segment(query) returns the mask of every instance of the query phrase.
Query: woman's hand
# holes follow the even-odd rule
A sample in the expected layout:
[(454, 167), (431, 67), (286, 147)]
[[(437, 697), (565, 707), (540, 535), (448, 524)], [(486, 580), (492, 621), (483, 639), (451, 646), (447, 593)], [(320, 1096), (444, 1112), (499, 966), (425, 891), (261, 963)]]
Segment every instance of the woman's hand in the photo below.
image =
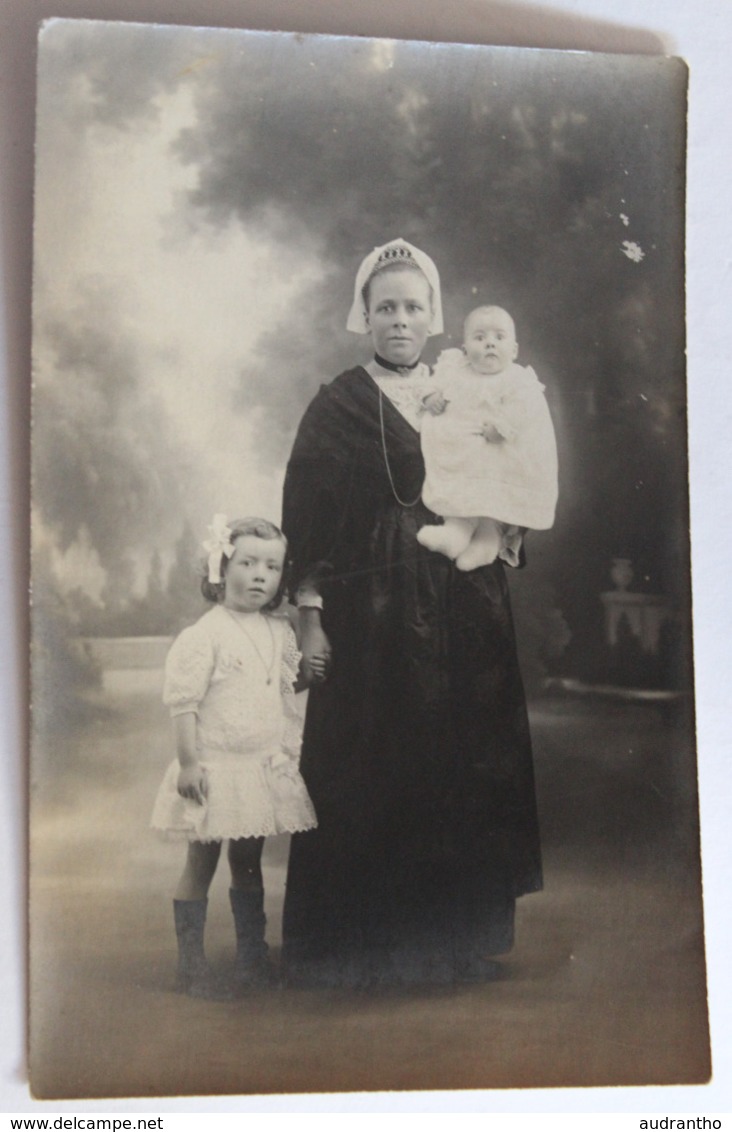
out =
[(320, 624), (319, 611), (314, 609), (301, 610), (306, 616), (301, 616), (301, 631), (300, 650), (302, 654), (301, 668), (304, 681), (308, 684), (315, 684), (322, 683), (327, 677), (330, 668), (331, 658), (331, 648), (330, 643)]
[(181, 767), (178, 777), (177, 788), (179, 796), (195, 801), (200, 805), (204, 804), (208, 795), (208, 785), (206, 771), (198, 761)]
[(314, 655), (310, 658), (309, 665), (313, 675), (314, 682), (322, 682), (327, 676), (329, 664), (329, 659), (326, 653), (319, 653)]

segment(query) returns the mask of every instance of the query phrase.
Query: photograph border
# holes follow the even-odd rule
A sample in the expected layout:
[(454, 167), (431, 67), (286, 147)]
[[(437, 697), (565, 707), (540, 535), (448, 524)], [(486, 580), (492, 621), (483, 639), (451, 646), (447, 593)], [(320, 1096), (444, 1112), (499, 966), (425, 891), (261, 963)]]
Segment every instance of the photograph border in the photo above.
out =
[[(700, 651), (702, 647), (699, 636), (702, 631), (705, 640), (710, 627), (708, 619), (713, 611), (708, 602), (704, 600), (704, 579), (713, 576), (719, 577), (719, 573), (712, 570), (705, 554), (708, 550), (708, 544), (705, 539), (700, 560), (698, 554), (693, 554), (693, 565), (695, 588), (695, 612), (697, 636), (696, 649), (697, 653), (698, 695), (700, 754), (711, 749), (713, 761), (700, 768), (700, 780), (702, 799), (702, 829), (705, 869), (705, 882), (707, 902), (707, 927), (710, 946), (710, 983), (712, 987), (712, 1032), (715, 1036), (715, 1019), (720, 1006), (718, 974), (719, 968), (715, 972), (714, 947), (715, 939), (728, 936), (730, 922), (717, 919), (718, 911), (716, 905), (710, 903), (722, 895), (723, 885), (717, 884), (718, 871), (716, 863), (712, 865), (711, 874), (707, 864), (708, 860), (716, 861), (715, 845), (718, 833), (715, 827), (715, 817), (720, 818), (719, 807), (714, 803), (720, 787), (709, 789), (711, 773), (713, 779), (717, 777), (719, 770), (717, 763), (723, 749), (717, 746), (720, 739), (723, 745), (730, 743), (715, 713), (709, 695), (710, 688), (709, 681), (711, 676), (712, 696), (717, 674), (709, 669), (714, 667), (714, 648), (710, 654), (706, 652), (706, 642), (703, 655)], [(705, 367), (694, 363), (694, 359), (699, 357), (697, 352), (699, 343), (695, 333), (696, 328), (709, 328), (709, 321), (702, 311), (700, 317), (696, 306), (697, 296), (692, 293), (694, 304), (690, 304), (689, 320), (690, 368), (690, 415), (692, 426), (690, 454), (692, 462), (692, 513), (694, 517), (694, 529), (699, 528), (698, 514), (705, 514), (710, 522), (709, 498), (710, 494), (716, 505), (714, 527), (718, 528), (721, 516), (725, 516), (730, 509), (719, 484), (715, 468), (710, 466), (710, 460), (705, 458), (705, 449), (709, 448), (707, 433), (710, 429), (713, 433), (713, 420), (708, 412), (709, 404), (704, 407), (696, 397), (696, 391), (692, 391), (692, 377), (694, 371), (705, 372)], [(12, 499), (15, 513), (9, 513), (5, 531), (14, 533), (15, 538), (10, 540), (16, 565), (25, 560), (25, 543), (22, 533), (23, 528), (17, 513), (21, 500), (27, 498), (23, 486), (23, 477), (20, 473), (25, 451), (22, 440), (16, 438), (9, 454), (11, 463), (11, 473), (9, 477), (13, 491)], [(24, 415), (23, 408), (28, 404), (22, 390), (22, 365), (13, 372), (9, 364), (10, 383), (12, 391), (9, 398), (11, 409), (16, 410), (11, 418), (12, 423), (6, 426), (6, 435), (11, 434), (17, 424), (18, 415), (21, 419)], [(689, 211), (690, 224), (689, 243), (690, 248), (699, 247), (700, 227), (708, 230), (710, 219), (721, 223), (723, 218), (722, 214), (721, 201), (717, 197), (717, 208), (712, 210), (712, 215), (702, 217), (695, 204), (690, 202)], [(24, 635), (19, 630), (22, 619), (18, 611), (19, 607), (15, 605), (8, 610), (8, 623), (16, 640)], [(20, 714), (18, 709), (22, 696), (22, 688), (20, 696), (11, 692), (11, 718), (17, 722)], [(83, 14), (99, 18), (120, 18), (118, 13), (114, 16), (106, 10), (102, 13), (99, 4), (93, 13), (87, 12)], [(718, 302), (711, 297), (712, 293), (709, 288), (701, 287), (702, 294), (706, 294), (708, 303), (713, 311), (718, 310)], [(717, 1092), (716, 1082), (720, 1075), (720, 1067), (715, 1065), (715, 1081), (712, 1086), (707, 1087), (707, 1096)], [(24, 346), (19, 346), (16, 336), (14, 349), (16, 362), (24, 357)], [(698, 288), (700, 281), (697, 274), (696, 259), (690, 272), (689, 276)], [(16, 786), (22, 782), (22, 771), (17, 766), (11, 773), (11, 778), (15, 778)], [(694, 172), (690, 178), (690, 190), (699, 189), (698, 173)], [(18, 292), (20, 284), (29, 276), (24, 272), (16, 279), (14, 290)], [(16, 835), (19, 831), (17, 820), (10, 819), (9, 826)], [(723, 592), (723, 587), (718, 584), (710, 593), (712, 597)], [(8, 743), (11, 752), (18, 749), (17, 737)], [(15, 859), (22, 872), (22, 853), (17, 856), (17, 842)], [(720, 558), (724, 560), (726, 547), (723, 540), (721, 549), (718, 553)], [(638, 4), (632, 6), (633, 15), (643, 15), (643, 8), (638, 12)], [(503, 5), (504, 9), (520, 10), (520, 5)], [(15, 890), (15, 896), (21, 895), (21, 909), (23, 896), (18, 891), (19, 886), (16, 884), (10, 888)], [(721, 643), (720, 635), (712, 633), (717, 643), (717, 651)], [(521, 1102), (525, 1104), (527, 1097), (526, 1091), (520, 1093)], [(54, 15), (66, 14), (78, 16), (80, 12), (66, 13), (55, 11)], [(700, 440), (699, 422), (703, 423), (702, 432), (705, 438)], [(692, 96), (694, 95), (694, 73), (692, 69)], [(155, 20), (155, 13), (152, 9), (149, 13), (151, 20)], [(578, 18), (586, 18), (585, 13), (576, 12)], [(21, 315), (19, 320), (20, 326), (27, 324)], [(586, 4), (577, 6), (580, 10), (592, 6)], [(711, 399), (722, 391), (714, 389)], [(17, 991), (12, 991), (12, 998), (17, 1001)], [(561, 46), (555, 43), (546, 43), (542, 46)], [(15, 943), (22, 933), (15, 931)], [(240, 10), (243, 15), (247, 5), (242, 4)], [(71, 1102), (74, 1108), (79, 1108), (81, 1103)], [(213, 15), (213, 6), (208, 6), (207, 11)], [(329, 31), (333, 29), (321, 27), (316, 30)], [(146, 1108), (150, 1108), (150, 1101), (146, 1100), (144, 1104)], [(656, 14), (656, 5), (648, 5)], [(700, 509), (700, 497), (704, 497), (704, 501)], [(218, 22), (208, 18), (205, 23)], [(9, 360), (12, 364), (13, 358), (8, 351)], [(625, 1094), (634, 1090), (620, 1090)], [(614, 5), (616, 18), (618, 5)], [(725, 242), (719, 239), (720, 248)], [(691, 138), (692, 147), (694, 142), (694, 133)], [(18, 255), (17, 249), (10, 254)], [(714, 272), (710, 270), (709, 275), (714, 277)], [(706, 372), (711, 372), (708, 363)], [(715, 434), (716, 441), (722, 438)], [(694, 98), (692, 97), (692, 111), (694, 106)], [(694, 116), (692, 112), (692, 127), (694, 123)], [(154, 9), (152, 2), (148, 7)], [(24, 98), (28, 95), (26, 87)], [(721, 1003), (725, 1002), (723, 993)], [(185, 22), (177, 19), (173, 22)], [(287, 27), (280, 30), (292, 30)], [(15, 1086), (19, 1082), (15, 1077)], [(491, 1093), (491, 1102), (495, 1099)], [(228, 1098), (219, 1098), (225, 1102)], [(715, 616), (719, 618), (718, 609)], [(675, 45), (663, 45), (671, 46), (676, 50)], [(415, 34), (413, 38), (421, 38)], [(724, 181), (720, 177), (720, 185)], [(708, 346), (706, 356), (709, 357)], [(715, 1106), (716, 1112), (721, 1110)], [(671, 15), (667, 12), (666, 19)], [(586, 1102), (587, 1096), (585, 1092), (584, 1097)], [(4, 246), (4, 261), (6, 257)], [(507, 1094), (502, 1095), (507, 1100)]]

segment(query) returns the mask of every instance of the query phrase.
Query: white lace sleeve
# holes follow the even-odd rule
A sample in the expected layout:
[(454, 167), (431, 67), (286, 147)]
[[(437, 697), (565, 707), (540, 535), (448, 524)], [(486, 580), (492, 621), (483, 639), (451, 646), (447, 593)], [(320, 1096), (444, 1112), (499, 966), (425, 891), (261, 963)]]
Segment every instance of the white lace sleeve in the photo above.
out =
[(287, 622), (284, 627), (284, 634), (280, 680), (280, 689), (282, 696), (283, 722), (282, 751), (284, 755), (295, 762), (299, 760), (304, 719), (304, 697), (295, 695), (295, 685), (299, 671), (301, 656), (292, 626)]
[(208, 688), (214, 667), (214, 646), (210, 635), (199, 622), (182, 631), (171, 647), (166, 660), (163, 703), (170, 708), (171, 716), (196, 711)]

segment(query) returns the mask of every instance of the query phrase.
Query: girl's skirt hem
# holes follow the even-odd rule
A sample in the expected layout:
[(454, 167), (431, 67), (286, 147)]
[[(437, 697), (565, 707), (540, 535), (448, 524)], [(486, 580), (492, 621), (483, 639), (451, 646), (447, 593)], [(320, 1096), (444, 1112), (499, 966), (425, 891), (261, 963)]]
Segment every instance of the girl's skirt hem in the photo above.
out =
[(168, 767), (156, 798), (151, 819), (151, 828), (172, 840), (214, 842), (251, 837), (265, 837), (283, 833), (305, 832), (316, 827), (317, 821), (312, 802), (295, 763), (278, 753), (270, 759), (218, 753), (200, 763), (206, 774), (208, 794), (204, 804), (180, 797), (177, 790), (179, 763), (175, 759)]
[(191, 829), (178, 829), (162, 828), (152, 824), (150, 829), (164, 841), (177, 843), (186, 842), (215, 843), (246, 838), (264, 838), (284, 834), (292, 834), (306, 832), (317, 827), (317, 822), (313, 821), (304, 825), (272, 828), (262, 828), (252, 831), (232, 830), (205, 836), (200, 835)]

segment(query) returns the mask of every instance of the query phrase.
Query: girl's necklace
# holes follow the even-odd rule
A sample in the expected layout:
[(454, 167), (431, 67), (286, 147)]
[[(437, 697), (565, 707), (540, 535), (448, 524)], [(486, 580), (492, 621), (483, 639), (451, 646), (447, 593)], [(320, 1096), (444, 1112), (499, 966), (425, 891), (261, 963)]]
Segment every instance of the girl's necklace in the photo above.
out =
[(269, 633), (271, 645), (271, 658), (268, 665), (263, 655), (252, 636), (241, 621), (237, 618), (231, 610), (224, 606), (225, 610), (244, 635), (245, 635), (258, 657), (265, 672), (267, 686), (271, 684), (276, 651), (275, 646), (274, 636), (268, 617), (263, 618)]

